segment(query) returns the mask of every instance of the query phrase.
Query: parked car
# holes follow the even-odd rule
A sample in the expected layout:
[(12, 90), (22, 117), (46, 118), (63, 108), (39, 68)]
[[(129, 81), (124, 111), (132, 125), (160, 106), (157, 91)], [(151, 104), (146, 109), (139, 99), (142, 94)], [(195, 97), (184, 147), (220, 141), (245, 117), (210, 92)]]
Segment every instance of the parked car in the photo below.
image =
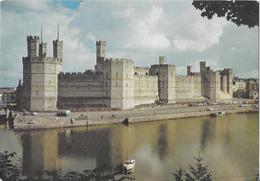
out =
[(59, 111), (55, 114), (58, 116), (62, 116), (66, 117), (72, 112), (69, 110), (63, 110)]
[(35, 116), (39, 113), (35, 112), (24, 111), (23, 114), (24, 116), (28, 115), (31, 116)]
[(209, 107), (205, 110), (210, 111), (214, 111), (214, 109), (210, 107)]

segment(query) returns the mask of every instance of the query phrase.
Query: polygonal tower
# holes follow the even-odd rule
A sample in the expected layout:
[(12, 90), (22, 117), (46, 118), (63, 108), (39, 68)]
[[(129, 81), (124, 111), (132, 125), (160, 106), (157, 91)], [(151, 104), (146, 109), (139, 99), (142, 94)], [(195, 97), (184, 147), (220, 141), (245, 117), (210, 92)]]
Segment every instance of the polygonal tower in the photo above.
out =
[(28, 57), (38, 57), (39, 55), (39, 38), (38, 36), (34, 36), (34, 37), (30, 35), (31, 36), (27, 36), (27, 47)]
[(53, 41), (53, 56), (54, 58), (58, 58), (62, 59), (63, 45), (63, 41), (61, 40), (59, 40), (59, 27), (58, 25), (57, 35), (57, 39)]
[(106, 50), (106, 41), (97, 41), (96, 44), (96, 71), (98, 72), (102, 72), (103, 66), (103, 62), (105, 58)]
[[(21, 85), (19, 91), (20, 91), (19, 103), (18, 107), (21, 109), (24, 109), (32, 111), (49, 111), (57, 109), (58, 85), (58, 74), (61, 70), (62, 59), (60, 56), (54, 57), (46, 57), (47, 49), (47, 43), (42, 43), (42, 39), (39, 45), (39, 36), (27, 36), (28, 57), (23, 57), (23, 85)], [(56, 42), (60, 42), (59, 40), (55, 40)], [(62, 51), (62, 45), (61, 48)]]
[(39, 45), (39, 56), (42, 57), (46, 57), (47, 53), (47, 43), (43, 43), (42, 40), (42, 27), (41, 30), (41, 43)]

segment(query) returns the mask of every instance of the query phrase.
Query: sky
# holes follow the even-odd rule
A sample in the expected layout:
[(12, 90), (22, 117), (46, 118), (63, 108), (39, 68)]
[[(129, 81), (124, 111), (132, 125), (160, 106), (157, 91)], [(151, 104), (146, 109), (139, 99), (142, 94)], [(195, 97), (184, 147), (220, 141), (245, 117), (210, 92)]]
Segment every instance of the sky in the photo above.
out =
[(194, 71), (199, 71), (199, 62), (204, 61), (215, 70), (226, 68), (232, 68), (235, 75), (243, 78), (258, 77), (258, 27), (252, 28), (245, 26), (239, 27), (223, 18), (214, 17), (213, 19), (209, 20), (200, 16), (201, 12), (193, 7), (191, 1), (123, 1), (119, 0), (109, 1), (52, 1), (42, 0), (38, 1), (30, 0), (22, 1), (5, 1), (1, 2), (1, 36), (0, 87), (5, 86), (16, 86), (22, 77), (22, 60), (27, 54), (26, 36), (30, 34), (40, 36), (40, 29), (43, 28), (43, 41), (48, 43), (48, 47), (47, 56), (52, 56), (52, 40), (56, 39), (57, 33), (57, 24), (59, 24), (60, 36), (64, 43), (63, 50), (63, 72), (83, 72), (87, 69), (94, 69), (96, 55), (95, 45), (95, 41), (102, 40), (107, 41), (107, 57), (118, 58), (132, 58), (135, 62), (135, 66), (143, 66), (148, 67), (152, 64), (158, 63), (159, 56), (166, 56), (167, 63), (176, 65), (176, 75), (186, 75), (186, 65), (191, 65)]

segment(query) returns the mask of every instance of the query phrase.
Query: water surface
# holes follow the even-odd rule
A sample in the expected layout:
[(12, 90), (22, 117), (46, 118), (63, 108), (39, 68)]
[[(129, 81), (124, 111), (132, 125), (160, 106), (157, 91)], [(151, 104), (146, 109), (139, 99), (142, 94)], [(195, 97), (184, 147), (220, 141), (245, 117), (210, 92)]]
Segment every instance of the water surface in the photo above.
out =
[(206, 117), (172, 120), (129, 125), (128, 127), (121, 125), (116, 125), (76, 128), (70, 129), (58, 129), (35, 131), (13, 132), (0, 127), (0, 151), (8, 150), (17, 152), (19, 157), (21, 158), (23, 174), (32, 177), (41, 175), (44, 170), (56, 170), (62, 173), (66, 173), (69, 171), (79, 171), (101, 167), (107, 170), (115, 170), (120, 163), (130, 157), (136, 158), (136, 167), (134, 173), (136, 180), (141, 181), (153, 181), (174, 180), (172, 174), (180, 165), (184, 168), (193, 163), (193, 158), (200, 151), (213, 174), (214, 180), (242, 181), (255, 180), (255, 176), (258, 172), (258, 113), (251, 114), (232, 114), (214, 118)]

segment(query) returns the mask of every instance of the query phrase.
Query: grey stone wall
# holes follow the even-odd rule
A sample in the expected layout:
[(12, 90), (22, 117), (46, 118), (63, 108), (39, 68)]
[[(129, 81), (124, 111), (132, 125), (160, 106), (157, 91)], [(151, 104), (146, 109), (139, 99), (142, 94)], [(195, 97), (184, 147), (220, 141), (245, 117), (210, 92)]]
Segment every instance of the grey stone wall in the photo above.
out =
[(57, 109), (58, 87), (58, 74), (61, 70), (62, 58), (58, 57), (53, 58), (51, 57), (46, 57), (47, 45), (46, 43), (41, 43), (41, 47), (39, 44), (39, 37), (27, 36), (27, 44), (28, 56), (23, 58), (23, 85), (19, 85), (18, 99), (18, 108), (25, 109), (33, 111), (49, 111)]
[[(167, 103), (174, 103), (175, 101), (176, 94), (175, 89), (175, 67), (174, 65), (164, 64), (157, 64), (151, 66), (150, 73), (151, 75), (158, 76), (158, 84), (159, 100), (160, 100)], [(160, 57), (160, 63), (165, 62), (164, 59), (162, 61), (162, 57)]]
[(159, 56), (159, 64), (152, 65), (151, 68), (147, 67), (134, 67), (133, 60), (125, 58), (106, 58), (106, 41), (98, 41), (96, 44), (96, 53), (97, 53), (95, 70), (88, 70), (83, 73), (60, 73), (62, 62), (63, 41), (58, 39), (53, 41), (53, 57), (46, 57), (47, 49), (47, 44), (42, 42), (39, 45), (39, 37), (27, 36), (28, 56), (23, 58), (23, 84), (19, 86), (18, 93), (19, 103), (20, 107), (30, 110), (41, 111), (56, 110), (57, 104), (60, 108), (68, 106), (106, 106), (111, 108), (126, 109), (130, 109), (137, 105), (154, 103), (157, 100), (167, 103), (184, 102), (201, 100), (205, 97), (210, 100), (227, 99), (232, 98), (233, 90), (233, 73), (231, 69), (226, 69), (219, 71), (213, 71), (207, 66), (205, 62), (200, 62), (200, 72), (192, 72), (192, 66), (187, 66), (187, 76), (175, 76), (175, 65), (166, 64), (166, 60), (164, 56)]
[(134, 78), (134, 105), (150, 104), (153, 103), (157, 100), (159, 100), (158, 87), (158, 78), (157, 76), (139, 75), (135, 75)]

